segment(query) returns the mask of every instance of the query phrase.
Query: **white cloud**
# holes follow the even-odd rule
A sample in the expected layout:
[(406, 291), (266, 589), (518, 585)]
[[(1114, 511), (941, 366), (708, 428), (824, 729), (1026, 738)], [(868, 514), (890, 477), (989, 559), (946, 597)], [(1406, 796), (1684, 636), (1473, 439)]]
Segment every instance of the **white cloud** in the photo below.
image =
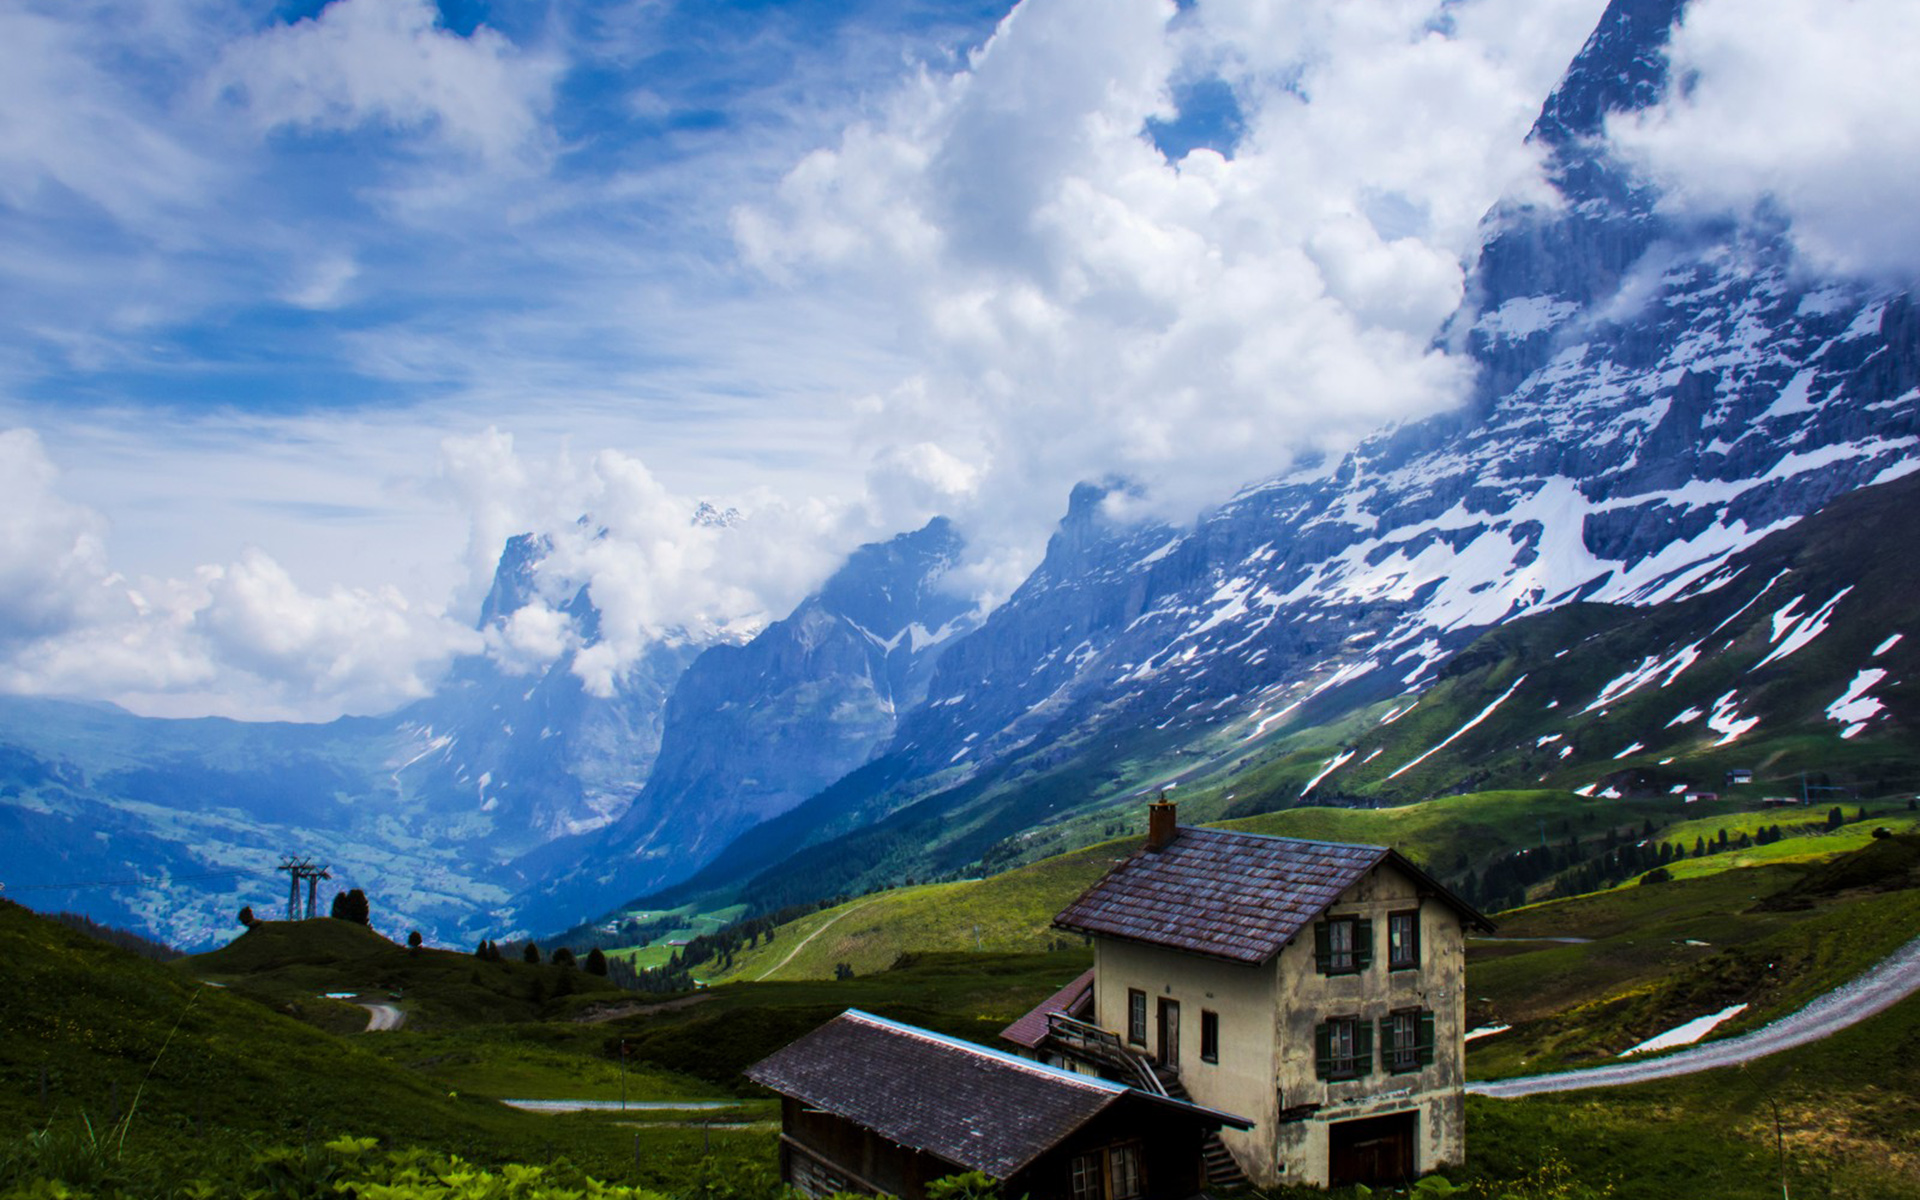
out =
[[(1526, 130), (1601, 9), (1598, 0), (1346, 3), (1204, 0), (1184, 15), (1159, 0), (1026, 0), (960, 73), (910, 77), (873, 116), (798, 162), (769, 202), (737, 209), (734, 228), (744, 258), (789, 286), (847, 284), (899, 298), (902, 353), (923, 367), (877, 402), (863, 432), (876, 461), (869, 485), (893, 503), (927, 503), (911, 461), (952, 463), (937, 473), (984, 554), (1027, 563), (1071, 482), (1120, 473), (1145, 485), (1161, 513), (1180, 517), (1310, 450), (1338, 450), (1384, 423), (1443, 410), (1463, 395), (1470, 368), (1433, 347), (1431, 337), (1460, 301), (1480, 217), (1502, 193), (1542, 191)], [(1143, 132), (1147, 120), (1173, 118), (1174, 81), (1215, 72), (1234, 89), (1246, 130), (1230, 158), (1205, 148), (1168, 163)]]
[(210, 712), (253, 718), (325, 719), (346, 712), (378, 712), (427, 693), (453, 655), (480, 650), (480, 636), (435, 611), (421, 610), (392, 588), (371, 590), (335, 586), (318, 595), (302, 590), (280, 564), (260, 550), (248, 550), (234, 563), (199, 567), (189, 578), (130, 581), (109, 569), (104, 521), (58, 495), (59, 476), (32, 430), (0, 432), (0, 580), (0, 691), (110, 698), (147, 713)]
[(1913, 276), (1920, 268), (1920, 205), (1915, 204), (1920, 158), (1920, 97), (1912, 78), (1920, 57), (1920, 8), (1905, 0), (1693, 0), (1671, 38), (1669, 92), (1660, 106), (1610, 122), (1611, 142), (1667, 190), (1666, 203), (1683, 211), (1749, 216), (1762, 204), (1787, 217), (1798, 249), (1817, 267), (1873, 276)]
[[(696, 524), (692, 518), (702, 498), (674, 493), (636, 456), (605, 450), (582, 463), (564, 452), (543, 459), (518, 455), (511, 437), (491, 429), (444, 442), (442, 477), (454, 493), (465, 497), (472, 520), (469, 595), (483, 591), (505, 537), (528, 531), (551, 545), (534, 576), (538, 597), (488, 638), (488, 651), (509, 670), (530, 671), (577, 647), (572, 668), (594, 694), (610, 695), (620, 674), (660, 639), (686, 637), (698, 641), (742, 638), (787, 612), (827, 575), (852, 546), (877, 532), (860, 506), (823, 499), (795, 503), (765, 492), (708, 497), (718, 508), (737, 507), (745, 515), (732, 526)], [(587, 647), (560, 609), (583, 587), (600, 615), (599, 640)]]
[(556, 57), (523, 50), (484, 25), (465, 38), (443, 27), (433, 0), (333, 0), (317, 16), (262, 32), (228, 46), (206, 80), (209, 90), (240, 103), (258, 129), (348, 130), (370, 123), (405, 132), (429, 132), (457, 149), (503, 163), (539, 148), (561, 63)]

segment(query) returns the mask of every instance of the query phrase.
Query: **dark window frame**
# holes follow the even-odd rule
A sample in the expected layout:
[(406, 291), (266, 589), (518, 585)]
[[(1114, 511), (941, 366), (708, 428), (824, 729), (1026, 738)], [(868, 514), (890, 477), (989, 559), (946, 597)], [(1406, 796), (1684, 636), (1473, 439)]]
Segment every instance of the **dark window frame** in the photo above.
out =
[(1106, 1152), (1108, 1170), (1107, 1183), (1107, 1194), (1110, 1200), (1138, 1200), (1145, 1195), (1144, 1158), (1142, 1143), (1134, 1138), (1109, 1145)]
[[(1389, 913), (1388, 918), (1388, 970), (1416, 970), (1420, 968), (1422, 956), (1422, 934), (1419, 909)], [(1397, 926), (1404, 920), (1408, 937), (1396, 940)]]
[(1218, 1064), (1219, 1060), (1219, 1015), (1211, 1010), (1202, 1009), (1200, 1027), (1200, 1057), (1203, 1062)]
[(1374, 1024), (1356, 1015), (1327, 1018), (1315, 1029), (1316, 1077), (1329, 1082), (1364, 1078), (1372, 1073)]
[(1315, 925), (1315, 962), (1318, 973), (1331, 976), (1362, 973), (1371, 966), (1373, 955), (1372, 920), (1355, 915), (1328, 917)]
[(1143, 1047), (1147, 1045), (1147, 1011), (1146, 994), (1143, 990), (1129, 988), (1128, 993), (1128, 1043)]
[(1104, 1165), (1104, 1149), (1096, 1149), (1074, 1155), (1069, 1164), (1069, 1200), (1105, 1200)]
[(1379, 1039), (1382, 1066), (1391, 1074), (1412, 1073), (1432, 1064), (1434, 1057), (1434, 1014), (1429, 1010), (1418, 1008), (1406, 1008), (1392, 1011), (1380, 1021)]

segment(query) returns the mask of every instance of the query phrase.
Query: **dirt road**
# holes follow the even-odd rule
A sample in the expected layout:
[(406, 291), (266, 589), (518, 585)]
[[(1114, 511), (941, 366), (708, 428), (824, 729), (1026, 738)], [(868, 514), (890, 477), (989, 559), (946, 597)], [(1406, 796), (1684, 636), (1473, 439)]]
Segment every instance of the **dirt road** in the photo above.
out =
[(368, 1010), (369, 1020), (365, 1033), (399, 1030), (405, 1024), (406, 1014), (396, 1005), (384, 1003), (359, 1003), (358, 1006)]
[(1752, 1032), (1708, 1043), (1650, 1060), (1537, 1076), (1468, 1084), (1467, 1092), (1496, 1098), (1512, 1098), (1549, 1092), (1633, 1084), (1739, 1064), (1820, 1039), (1889, 1008), (1920, 989), (1920, 938), (1914, 939), (1854, 981), (1821, 996), (1799, 1010)]

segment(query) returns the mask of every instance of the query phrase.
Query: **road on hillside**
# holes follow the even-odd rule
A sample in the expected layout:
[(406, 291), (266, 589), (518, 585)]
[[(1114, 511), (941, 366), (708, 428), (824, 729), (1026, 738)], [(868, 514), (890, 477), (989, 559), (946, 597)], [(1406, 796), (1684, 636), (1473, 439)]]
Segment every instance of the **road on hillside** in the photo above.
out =
[(359, 1003), (358, 1006), (368, 1010), (369, 1020), (365, 1033), (399, 1030), (405, 1024), (406, 1014), (396, 1005), (384, 1003)]
[(1468, 1093), (1503, 1099), (1567, 1090), (1628, 1085), (1739, 1064), (1816, 1041), (1889, 1008), (1920, 989), (1920, 938), (1916, 938), (1855, 980), (1815, 999), (1803, 1008), (1752, 1032), (1700, 1045), (1661, 1058), (1553, 1074), (1467, 1084)]
[(763, 981), (792, 961), (812, 940), (843, 919), (879, 901), (876, 898), (842, 912), (826, 922), (793, 947), (784, 958), (757, 976), (755, 981)]

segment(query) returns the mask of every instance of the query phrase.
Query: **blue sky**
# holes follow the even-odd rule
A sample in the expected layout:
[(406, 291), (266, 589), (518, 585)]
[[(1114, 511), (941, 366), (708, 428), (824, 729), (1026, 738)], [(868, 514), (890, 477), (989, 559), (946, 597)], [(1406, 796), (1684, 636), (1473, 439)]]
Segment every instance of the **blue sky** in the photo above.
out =
[[(548, 611), (487, 639), (468, 627), (503, 538), (525, 529), (554, 533), (550, 592), (590, 585), (616, 633), (582, 676), (604, 689), (652, 638), (740, 636), (797, 601), (852, 545), (952, 514), (973, 546), (953, 584), (989, 605), (1019, 582), (1075, 480), (1122, 473), (1144, 485), (1144, 514), (1179, 520), (1248, 482), (1458, 401), (1468, 369), (1431, 343), (1460, 300), (1482, 213), (1501, 195), (1551, 203), (1524, 131), (1604, 6), (1600, 0), (1027, 0), (1027, 4), (474, 0), (22, 0), (0, 16), (0, 678), (5, 690), (112, 698), (146, 712), (324, 717), (386, 709), (429, 688), (454, 655), (485, 652), (531, 669), (574, 644)], [(1905, 105), (1805, 104), (1769, 126), (1809, 168), (1795, 176), (1726, 133), (1803, 59), (1808, 89), (1839, 72), (1896, 74), (1913, 22), (1896, 4), (1857, 2), (1814, 35), (1755, 46), (1729, 0), (1701, 0), (1700, 94), (1620, 134), (1677, 198), (1738, 212), (1763, 193), (1786, 205), (1828, 262), (1887, 261), (1861, 214), (1893, 213), (1895, 249), (1920, 241), (1897, 215)], [(1821, 137), (1857, 116), (1876, 155), (1836, 159)], [(747, 514), (732, 531), (688, 526), (701, 499)], [(564, 544), (585, 512), (613, 532), (601, 546)], [(1758, 0), (1789, 30), (1797, 0)]]

